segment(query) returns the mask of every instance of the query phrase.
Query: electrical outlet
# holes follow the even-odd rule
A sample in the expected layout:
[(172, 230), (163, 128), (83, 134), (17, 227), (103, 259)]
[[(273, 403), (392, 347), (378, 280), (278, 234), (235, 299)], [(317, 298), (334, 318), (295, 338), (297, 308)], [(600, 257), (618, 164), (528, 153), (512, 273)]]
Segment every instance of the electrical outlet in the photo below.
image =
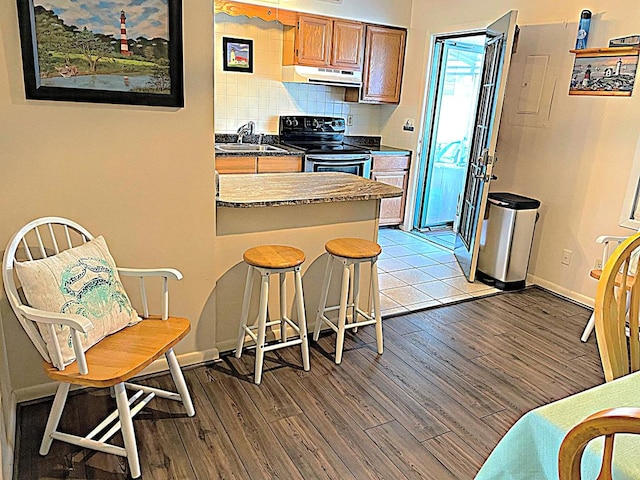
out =
[(595, 260), (594, 267), (595, 270), (602, 270), (603, 266), (602, 260), (603, 259), (599, 258)]
[(569, 249), (564, 249), (563, 252), (561, 263), (565, 265), (569, 266), (571, 261), (572, 251), (568, 250)]
[(353, 115), (347, 115), (346, 121), (346, 125), (348, 126), (352, 126), (353, 124)]

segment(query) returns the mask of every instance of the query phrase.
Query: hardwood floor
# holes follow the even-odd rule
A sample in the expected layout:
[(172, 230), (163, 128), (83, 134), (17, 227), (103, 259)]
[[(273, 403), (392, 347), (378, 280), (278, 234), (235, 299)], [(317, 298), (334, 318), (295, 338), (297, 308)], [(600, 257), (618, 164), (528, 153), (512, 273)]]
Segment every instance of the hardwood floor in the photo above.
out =
[[(186, 378), (195, 402), (196, 416), (188, 419), (179, 404), (157, 398), (134, 420), (144, 479), (457, 479), (471, 479), (506, 430), (527, 410), (604, 382), (594, 339), (583, 345), (578, 338), (591, 312), (535, 287), (516, 293), (507, 293), (388, 319), (384, 321), (385, 354), (377, 356), (372, 329), (365, 328), (347, 337), (342, 365), (333, 364), (334, 335), (323, 335), (317, 344), (311, 342), (311, 371), (303, 372), (298, 347), (268, 352), (261, 387), (252, 383), (254, 356), (250, 350), (239, 360), (227, 355), (218, 362), (185, 370)], [(119, 457), (89, 451), (55, 441), (47, 457), (38, 455), (39, 444), (51, 401), (19, 406), (19, 432), (14, 479), (127, 479), (125, 461)], [(113, 409), (108, 392), (95, 390), (72, 395), (60, 427), (83, 434), (92, 428), (93, 419)], [(171, 386), (170, 376), (164, 375), (143, 380), (151, 386)]]

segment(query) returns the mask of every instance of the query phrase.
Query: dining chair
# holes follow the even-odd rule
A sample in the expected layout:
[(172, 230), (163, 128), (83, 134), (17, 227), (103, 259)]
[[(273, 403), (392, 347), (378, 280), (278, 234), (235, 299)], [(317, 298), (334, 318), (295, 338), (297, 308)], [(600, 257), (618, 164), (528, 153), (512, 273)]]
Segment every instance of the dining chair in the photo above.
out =
[[(598, 348), (606, 382), (611, 381), (640, 369), (640, 345), (639, 324), (640, 302), (640, 284), (635, 281), (635, 271), (640, 240), (640, 232), (630, 237), (616, 240), (619, 244), (608, 257), (599, 277), (593, 315), (596, 332)], [(615, 434), (622, 433), (640, 434), (640, 408), (615, 408), (600, 411), (588, 417), (576, 425), (564, 438), (559, 451), (558, 466), (560, 480), (579, 480), (581, 459), (586, 445), (594, 438), (605, 436), (602, 465), (598, 480), (610, 480), (612, 464)]]
[[(628, 238), (627, 236), (601, 236), (596, 239), (596, 243), (602, 244), (603, 248), (600, 263), (600, 267), (592, 269), (589, 273), (590, 277), (596, 280), (600, 280), (602, 273), (602, 269), (610, 256), (618, 245)], [(581, 342), (587, 342), (595, 326), (595, 311), (590, 317), (588, 322), (584, 329), (581, 338)], [(630, 270), (632, 274), (628, 276), (627, 283), (627, 288), (631, 288), (631, 287), (635, 281), (635, 267)]]
[(600, 411), (588, 417), (570, 430), (562, 441), (559, 452), (558, 465), (559, 480), (581, 480), (581, 462), (584, 451), (588, 443), (597, 437), (605, 436), (605, 445), (602, 464), (597, 480), (612, 480), (612, 467), (614, 438), (615, 434), (640, 434), (640, 408), (614, 408)]
[[(640, 340), (639, 335), (640, 285), (630, 273), (637, 256), (636, 249), (640, 248), (640, 232), (623, 241), (613, 252), (605, 265), (598, 283), (594, 311), (595, 325), (599, 351), (605, 378), (607, 382), (636, 371), (640, 370)], [(623, 284), (627, 288), (617, 288)], [(632, 336), (628, 332), (635, 332)]]
[[(196, 415), (189, 392), (173, 348), (191, 330), (188, 319), (168, 316), (168, 279), (181, 280), (182, 274), (176, 269), (126, 269), (117, 267), (102, 236), (94, 238), (83, 226), (64, 218), (44, 217), (33, 221), (21, 228), (11, 239), (3, 257), (2, 276), (8, 300), (18, 320), (44, 361), (44, 370), (49, 377), (59, 383), (40, 447), (40, 455), (47, 455), (54, 439), (82, 447), (126, 457), (131, 478), (141, 477), (140, 464), (132, 419), (156, 396), (182, 402), (188, 416)], [(71, 384), (86, 387), (110, 387), (115, 394), (116, 409), (85, 437), (59, 431), (58, 427)], [(163, 354), (178, 392), (171, 392), (128, 382)], [(149, 315), (145, 281), (149, 277), (161, 277), (161, 315)], [(138, 277), (143, 314), (141, 319), (132, 306), (119, 277)], [(119, 430), (125, 447), (108, 442)], [(129, 397), (126, 389), (134, 392)]]

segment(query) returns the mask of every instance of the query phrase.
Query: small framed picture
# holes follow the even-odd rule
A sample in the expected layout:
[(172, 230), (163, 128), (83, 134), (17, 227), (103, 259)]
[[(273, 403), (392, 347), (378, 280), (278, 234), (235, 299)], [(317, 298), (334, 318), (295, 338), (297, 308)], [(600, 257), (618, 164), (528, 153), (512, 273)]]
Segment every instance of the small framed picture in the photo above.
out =
[(229, 71), (249, 73), (253, 73), (253, 40), (249, 39), (241, 39), (237, 38), (223, 37), (223, 71)]
[(17, 0), (26, 96), (30, 99), (177, 107), (184, 107), (183, 78), (182, 22), (182, 0), (139, 0), (132, 2), (117, 0), (107, 4), (98, 0)]

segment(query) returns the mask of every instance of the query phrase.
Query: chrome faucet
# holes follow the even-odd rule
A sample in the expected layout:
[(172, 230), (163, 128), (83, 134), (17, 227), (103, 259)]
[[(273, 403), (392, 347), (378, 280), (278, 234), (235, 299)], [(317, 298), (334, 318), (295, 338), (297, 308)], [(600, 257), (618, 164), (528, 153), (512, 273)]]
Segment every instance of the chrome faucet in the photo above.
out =
[(242, 144), (243, 140), (244, 135), (254, 135), (255, 131), (255, 122), (251, 121), (249, 121), (249, 122), (243, 125), (237, 130), (238, 138), (237, 142)]

